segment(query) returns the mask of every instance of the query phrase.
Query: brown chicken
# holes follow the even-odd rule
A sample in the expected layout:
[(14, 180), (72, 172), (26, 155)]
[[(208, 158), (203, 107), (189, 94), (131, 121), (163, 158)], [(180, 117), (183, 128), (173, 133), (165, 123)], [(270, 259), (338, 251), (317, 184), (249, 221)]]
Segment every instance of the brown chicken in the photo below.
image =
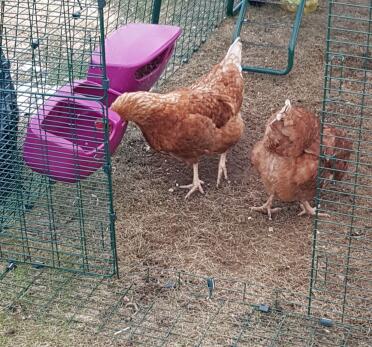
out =
[[(272, 214), (281, 210), (280, 208), (272, 208), (272, 203), (275, 198), (286, 202), (299, 201), (302, 210), (298, 215), (314, 215), (316, 210), (310, 206), (309, 201), (313, 200), (316, 192), (316, 181), (318, 169), (320, 150), (320, 125), (318, 117), (302, 108), (291, 106), (290, 100), (286, 100), (285, 105), (280, 111), (269, 119), (263, 139), (254, 146), (251, 159), (253, 165), (258, 170), (266, 190), (270, 196), (266, 203), (260, 207), (252, 207), (252, 210), (267, 213), (270, 220)], [(321, 164), (323, 168), (321, 175), (325, 182), (342, 179), (347, 169), (352, 147), (352, 142), (346, 139), (346, 134), (341, 130), (326, 126), (323, 130), (324, 158)], [(319, 213), (319, 215), (327, 216), (328, 215)]]
[(243, 79), (241, 71), (241, 43), (239, 37), (230, 47), (224, 59), (212, 69), (210, 73), (202, 77), (191, 86), (165, 94), (146, 92), (123, 93), (112, 105), (112, 109), (124, 119), (136, 123), (139, 127), (148, 143), (154, 150), (167, 153), (193, 166), (193, 183), (180, 187), (190, 189), (186, 196), (186, 199), (197, 190), (204, 194), (202, 186), (204, 182), (199, 179), (198, 168), (198, 159), (204, 155), (220, 154), (217, 179), (217, 186), (219, 185), (223, 174), (227, 180), (226, 159), (226, 151), (238, 142), (242, 135), (244, 128), (244, 123), (240, 114), (243, 97)]

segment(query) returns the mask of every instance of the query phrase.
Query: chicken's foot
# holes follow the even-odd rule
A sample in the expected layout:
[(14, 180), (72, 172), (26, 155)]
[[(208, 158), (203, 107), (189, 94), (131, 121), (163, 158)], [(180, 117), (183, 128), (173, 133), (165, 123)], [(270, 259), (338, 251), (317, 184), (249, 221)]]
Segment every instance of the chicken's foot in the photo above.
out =
[[(300, 201), (300, 205), (302, 210), (298, 215), (299, 216), (305, 215), (314, 216), (316, 215), (316, 207), (311, 207), (310, 203), (307, 201)], [(318, 216), (323, 217), (330, 217), (330, 215), (325, 213), (322, 213), (318, 212)]]
[(268, 217), (269, 215), (269, 220), (272, 220), (272, 214), (278, 212), (282, 210), (282, 208), (271, 208), (274, 197), (274, 195), (270, 195), (266, 203), (259, 207), (251, 207), (251, 210), (263, 213), (267, 213)]
[(190, 189), (190, 190), (185, 197), (185, 199), (186, 199), (192, 195), (196, 190), (199, 190), (200, 193), (204, 194), (204, 191), (202, 187), (203, 181), (199, 179), (198, 170), (198, 163), (194, 164), (193, 165), (193, 182), (192, 184), (180, 186), (180, 188), (185, 189)]
[(219, 163), (218, 168), (217, 186), (218, 188), (219, 186), (221, 181), (222, 175), (223, 174), (225, 179), (227, 180), (228, 178), (227, 174), (226, 161), (227, 152), (221, 154)]

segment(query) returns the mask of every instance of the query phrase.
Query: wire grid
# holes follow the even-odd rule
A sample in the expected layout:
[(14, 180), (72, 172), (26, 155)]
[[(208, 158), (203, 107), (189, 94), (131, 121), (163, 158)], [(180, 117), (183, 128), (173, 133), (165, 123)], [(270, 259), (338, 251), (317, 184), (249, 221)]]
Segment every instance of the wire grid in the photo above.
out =
[[(59, 88), (65, 85), (70, 85), (85, 74), (92, 51), (101, 43), (100, 20), (100, 12), (97, 1), (63, 1), (58, 3), (47, 0), (40, 1), (28, 1), (2, 2), (2, 48), (10, 64), (10, 71), (17, 96), (19, 115), (17, 142), (18, 159), (17, 166), (20, 184), (14, 186), (14, 190), (2, 206), (3, 216), (8, 215), (12, 223), (3, 224), (0, 236), (0, 258), (17, 260), (32, 263), (39, 263), (63, 269), (108, 275), (115, 272), (115, 256), (113, 242), (112, 202), (109, 170), (101, 170), (93, 175), (91, 179), (70, 184), (57, 183), (46, 176), (33, 173), (23, 162), (23, 150), (27, 129), (33, 127), (30, 122), (32, 116), (50, 112), (52, 125), (37, 118), (41, 131), (34, 130), (41, 136), (41, 144), (32, 144), (32, 150), (37, 152), (37, 147), (46, 141), (43, 131), (51, 131), (49, 140), (63, 133), (64, 138), (73, 143), (73, 156), (77, 155), (79, 146), (89, 152), (100, 145), (107, 148), (107, 134), (101, 130), (95, 131), (93, 135), (79, 137), (78, 123), (84, 133), (87, 122), (93, 122), (94, 118), (90, 113), (99, 114), (103, 122), (107, 111), (99, 101), (100, 96), (90, 103), (92, 109), (89, 113), (78, 104), (74, 96), (69, 92), (60, 107), (53, 108), (46, 100)], [(63, 170), (63, 152), (58, 148), (42, 147), (41, 154), (44, 167), (52, 154), (57, 158), (57, 170)], [(105, 151), (102, 147), (100, 160), (103, 167), (108, 167), (110, 163)], [(84, 169), (92, 163), (76, 161), (76, 173)], [(98, 86), (97, 93), (103, 95), (104, 87)], [(77, 13), (85, 10), (87, 15), (82, 16)]]
[[(0, 66), (1, 100), (7, 101), (1, 104), (0, 119), (0, 137), (1, 141), (0, 146), (1, 150), (0, 155), (0, 176), (6, 177), (7, 179), (0, 182), (0, 189), (2, 192), (0, 199), (0, 203), (4, 201), (17, 184), (19, 184), (18, 180), (14, 178), (17, 176), (17, 169), (15, 165), (16, 159), (17, 126), (18, 120), (18, 110), (16, 102), (16, 96), (9, 72), (9, 65), (5, 57), (3, 52), (1, 49)], [(6, 218), (4, 218), (0, 225), (7, 224)]]
[(202, 44), (206, 42), (208, 35), (215, 30), (225, 17), (226, 7), (226, 0), (187, 0), (163, 0), (159, 17), (159, 23), (163, 24), (176, 25), (180, 26), (183, 30), (183, 34), (177, 42), (174, 54), (163, 77), (163, 81), (176, 71), (183, 64), (188, 62), (194, 52), (196, 52)]
[[(372, 273), (371, 269), (372, 259), (372, 227), (370, 215), (372, 211), (372, 179), (371, 172), (372, 144), (371, 140), (372, 126), (371, 110), (372, 106), (372, 63), (371, 59), (372, 39), (372, 1), (368, 0), (349, 1), (331, 0), (329, 4), (329, 16), (326, 61), (326, 71), (322, 125), (330, 125), (347, 132), (346, 138), (352, 141), (353, 148), (348, 168), (344, 171), (348, 174), (340, 181), (323, 178), (319, 179), (318, 200), (321, 210), (330, 214), (330, 218), (318, 218), (315, 225), (314, 240), (314, 251), (311, 278), (310, 307), (312, 314), (326, 314), (331, 318), (361, 326), (370, 327), (372, 320)], [(322, 158), (326, 157), (328, 147), (322, 144)]]
[[(178, 39), (173, 56), (168, 64), (165, 72), (162, 77), (163, 82), (172, 74), (176, 72), (181, 65), (188, 62), (194, 52), (198, 50), (202, 43), (205, 43), (209, 34), (216, 29), (225, 17), (226, 7), (226, 0), (120, 0), (108, 0), (104, 9), (105, 15), (105, 33), (107, 34), (124, 24), (141, 22), (163, 24), (180, 26), (183, 31), (182, 36)], [(88, 19), (85, 25), (89, 27), (94, 27), (95, 23)], [(87, 10), (94, 11), (89, 5), (86, 5)], [(85, 0), (89, 2), (95, 2), (95, 0)], [(78, 13), (84, 14), (83, 10)]]
[[(32, 1), (18, 0), (14, 1), (2, 1), (1, 41), (4, 54), (10, 63), (10, 73), (17, 96), (19, 115), (17, 135), (17, 149), (14, 155), (17, 175), (6, 199), (0, 203), (1, 218), (0, 239), (0, 259), (16, 260), (31, 263), (38, 263), (66, 270), (109, 276), (117, 272), (114, 227), (114, 216), (111, 186), (111, 169), (108, 148), (107, 101), (103, 93), (107, 87), (104, 82), (105, 61), (99, 49), (105, 35), (130, 22), (156, 22), (181, 26), (184, 31), (162, 80), (175, 72), (180, 65), (186, 62), (224, 17), (225, 5), (224, 0), (204, 1), (167, 0), (163, 1), (137, 0), (110, 0), (105, 2), (94, 0), (74, 0), (57, 2), (49, 0)], [(33, 116), (46, 113), (54, 114), (50, 123), (38, 121), (41, 131), (49, 130), (49, 138), (62, 135), (73, 142), (73, 155), (78, 157), (80, 147), (89, 152), (95, 151), (94, 157), (74, 161), (73, 173), (77, 175), (90, 170), (99, 161), (103, 166), (87, 178), (71, 183), (60, 183), (49, 177), (31, 171), (24, 163), (22, 155), (27, 131)], [(87, 72), (92, 55), (99, 62), (95, 65), (101, 71), (101, 85), (90, 88), (89, 92), (79, 96), (68, 89), (66, 99), (58, 101), (58, 108), (51, 104), (52, 97), (62, 86), (73, 87), (75, 82), (88, 77), (98, 77)], [(43, 148), (40, 155), (45, 169), (51, 170), (51, 155), (58, 157), (54, 174), (67, 177), (63, 170), (66, 165), (59, 151), (48, 145)], [(103, 115), (101, 128), (95, 128), (93, 133), (82, 135), (95, 120), (97, 115)], [(82, 122), (77, 121), (81, 114), (85, 115)], [(38, 150), (38, 145), (33, 145), (31, 150)], [(3, 183), (10, 179), (2, 177)], [(88, 113), (85, 105), (89, 101)]]
[(304, 315), (305, 300), (285, 291), (274, 293), (267, 298), (263, 297), (257, 282), (252, 286), (245, 282), (208, 278), (177, 271), (167, 271), (159, 269), (148, 269), (138, 272), (126, 271), (124, 276), (119, 280), (101, 279), (40, 268), (30, 269), (24, 265), (3, 274), (0, 284), (0, 306), (3, 311), (16, 317), (28, 319), (36, 318), (48, 324), (55, 324), (62, 328), (74, 329), (90, 335), (97, 334), (103, 338), (107, 337), (108, 341), (137, 346), (302, 346), (370, 346), (371, 337), (367, 331), (355, 330), (348, 326)]

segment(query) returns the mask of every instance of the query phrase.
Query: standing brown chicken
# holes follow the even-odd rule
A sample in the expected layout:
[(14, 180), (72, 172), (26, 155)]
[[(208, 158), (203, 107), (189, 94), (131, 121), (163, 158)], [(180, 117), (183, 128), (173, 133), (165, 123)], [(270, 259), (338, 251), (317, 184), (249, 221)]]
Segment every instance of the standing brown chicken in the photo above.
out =
[[(312, 113), (302, 108), (291, 106), (290, 100), (286, 100), (285, 105), (280, 111), (269, 119), (263, 139), (254, 146), (251, 159), (253, 165), (258, 170), (266, 190), (270, 196), (267, 202), (262, 207), (252, 207), (252, 210), (267, 213), (271, 220), (271, 213), (278, 212), (281, 208), (271, 208), (274, 197), (285, 202), (299, 201), (302, 210), (298, 215), (315, 215), (315, 208), (311, 207), (309, 201), (313, 200), (316, 190), (316, 179), (318, 171), (320, 148), (320, 128), (319, 119)], [(322, 176), (326, 180), (341, 180), (347, 169), (352, 147), (351, 141), (347, 140), (345, 132), (326, 125), (323, 130), (324, 158), (322, 165), (323, 169)], [(319, 215), (327, 216), (328, 215), (319, 213)]]
[(141, 130), (146, 140), (154, 150), (167, 153), (193, 166), (193, 183), (180, 187), (190, 189), (186, 196), (186, 199), (197, 190), (204, 194), (202, 186), (204, 182), (199, 179), (198, 168), (198, 161), (201, 156), (206, 155), (221, 154), (218, 169), (217, 186), (219, 185), (223, 174), (227, 180), (226, 159), (226, 151), (238, 142), (242, 135), (244, 128), (244, 124), (240, 114), (243, 97), (243, 79), (241, 71), (241, 43), (239, 37), (230, 47), (224, 59), (212, 69), (210, 73), (202, 77), (194, 85), (165, 94), (146, 92), (124, 93), (112, 104), (112, 109), (127, 121), (133, 121)]

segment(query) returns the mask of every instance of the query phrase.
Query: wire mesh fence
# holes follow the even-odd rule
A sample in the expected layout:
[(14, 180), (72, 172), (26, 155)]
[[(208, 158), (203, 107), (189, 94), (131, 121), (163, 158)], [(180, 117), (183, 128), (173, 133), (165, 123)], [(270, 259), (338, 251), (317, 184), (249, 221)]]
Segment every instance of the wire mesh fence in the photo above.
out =
[[(113, 74), (109, 75), (106, 59), (113, 60), (112, 53), (106, 48), (105, 39), (118, 32), (128, 23), (157, 23), (183, 27), (183, 33), (173, 53), (173, 48), (163, 52), (136, 71), (133, 80), (137, 88), (150, 88), (164, 69), (163, 80), (189, 59), (225, 15), (225, 4), (224, 0), (206, 1), (159, 1), (141, 0), (111, 1), (80, 0), (55, 2), (50, 0), (34, 1), (1, 1), (1, 48), (2, 58), (1, 83), (2, 123), (9, 117), (13, 120), (4, 128), (8, 137), (2, 137), (1, 147), (6, 145), (5, 164), (1, 164), (1, 186), (4, 191), (0, 203), (0, 259), (38, 263), (67, 270), (108, 275), (117, 273), (114, 227), (115, 218), (112, 199), (110, 155), (115, 149), (127, 127), (108, 108), (114, 98), (125, 90), (113, 90)], [(117, 79), (123, 84), (127, 76)], [(142, 41), (137, 44), (147, 46)]]
[[(13, 215), (12, 224), (3, 225), (0, 235), (0, 258), (45, 264), (56, 267), (87, 272), (114, 273), (115, 269), (114, 251), (112, 240), (113, 234), (112, 205), (109, 170), (103, 170), (92, 177), (90, 181), (77, 181), (73, 184), (56, 184), (55, 176), (51, 172), (64, 176), (66, 153), (71, 157), (71, 173), (78, 176), (98, 160), (87, 157), (80, 161), (79, 155), (98, 150), (99, 165), (106, 167), (110, 164), (107, 149), (107, 137), (104, 131), (98, 130), (88, 135), (84, 128), (98, 116), (103, 120), (107, 117), (107, 112), (98, 98), (87, 106), (67, 90), (51, 99), (47, 99), (62, 87), (71, 86), (82, 74), (89, 61), (88, 57), (102, 40), (102, 33), (98, 30), (102, 21), (102, 11), (94, 1), (84, 19), (78, 16), (76, 7), (83, 9), (82, 2), (21, 1), (13, 2), (2, 1), (2, 26), (1, 45), (5, 56), (9, 62), (8, 72), (11, 77), (17, 97), (19, 116), (17, 127), (16, 163), (20, 184), (15, 184), (7, 199), (2, 206), (3, 215)], [(31, 171), (24, 161), (38, 166), (38, 170)], [(96, 86), (97, 92), (103, 94), (104, 86)], [(49, 175), (40, 175), (34, 171), (44, 172)], [(87, 27), (89, 21), (96, 25)], [(32, 201), (28, 197), (29, 193), (33, 195)]]
[[(69, 328), (80, 331), (84, 334), (98, 334), (102, 339), (107, 338), (110, 344), (142, 346), (302, 346), (369, 346), (372, 338), (362, 330), (355, 330), (351, 326), (332, 322), (325, 318), (306, 315), (306, 300), (286, 290), (273, 292), (268, 298), (261, 294), (266, 291), (256, 283), (252, 284), (241, 281), (204, 277), (177, 271), (156, 269), (145, 269), (139, 272), (124, 271), (124, 276), (119, 280), (88, 278), (44, 268), (32, 269), (20, 267), (6, 273), (0, 285), (0, 307), (16, 317), (27, 319), (37, 318), (50, 324), (56, 324), (60, 329)], [(10, 284), (14, 289), (10, 292), (6, 290)]]
[[(329, 4), (328, 34), (326, 58), (326, 72), (322, 121), (323, 131), (322, 157), (327, 158), (328, 149), (338, 149), (336, 144), (325, 144), (326, 126), (332, 126), (343, 131), (343, 135), (339, 135), (339, 140), (352, 142), (351, 158), (344, 161), (344, 167), (333, 176), (319, 179), (318, 200), (320, 209), (330, 214), (330, 218), (318, 218), (315, 226), (313, 264), (311, 280), (310, 309), (314, 314), (325, 313), (333, 319), (362, 326), (366, 328), (371, 326), (372, 280), (371, 263), (372, 259), (371, 240), (371, 221), (370, 214), (372, 210), (371, 197), (372, 190), (371, 161), (372, 152), (371, 139), (372, 122), (371, 113), (372, 71), (371, 73), (372, 2), (368, 0), (355, 1), (345, 1), (331, 0)], [(336, 175), (346, 173), (339, 181), (335, 181)], [(328, 170), (326, 166), (321, 166), (319, 170)]]

